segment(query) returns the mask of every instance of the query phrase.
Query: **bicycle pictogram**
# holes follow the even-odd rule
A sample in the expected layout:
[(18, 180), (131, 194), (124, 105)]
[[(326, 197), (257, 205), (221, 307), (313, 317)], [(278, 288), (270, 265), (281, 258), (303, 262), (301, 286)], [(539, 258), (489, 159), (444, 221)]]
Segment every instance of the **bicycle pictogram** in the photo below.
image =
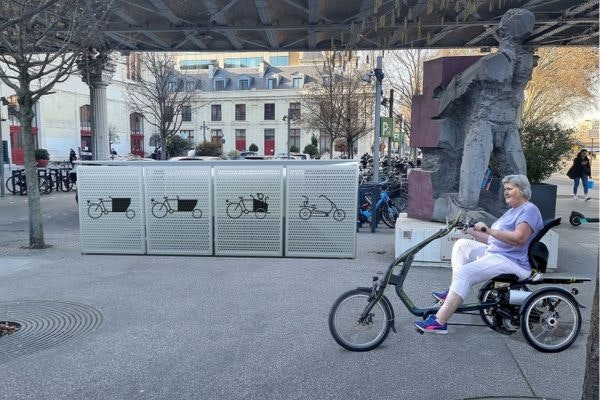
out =
[[(135, 216), (135, 211), (128, 208), (131, 202), (131, 198), (112, 198), (110, 195), (108, 200), (101, 198), (98, 199), (98, 202), (87, 201), (88, 207), (88, 215), (93, 219), (99, 219), (102, 215), (106, 215), (110, 212), (119, 213), (124, 213), (128, 219), (133, 219)], [(111, 210), (109, 211), (106, 206), (109, 202), (111, 205)]]
[(326, 196), (321, 194), (318, 198), (323, 198), (330, 203), (330, 209), (327, 211), (322, 210), (318, 210), (316, 204), (309, 205), (309, 198), (303, 195), (301, 196), (305, 199), (299, 211), (299, 215), (302, 220), (307, 220), (314, 216), (317, 217), (327, 217), (331, 215), (335, 221), (341, 222), (344, 219), (346, 215), (345, 211), (338, 208), (335, 203)]
[[(227, 199), (226, 202), (227, 206), (226, 211), (227, 214), (230, 218), (235, 219), (239, 218), (243, 214), (248, 214), (253, 211), (257, 219), (261, 219), (265, 218), (266, 214), (269, 214), (268, 209), (268, 204), (267, 202), (269, 198), (262, 193), (257, 193), (256, 197), (250, 195), (251, 199), (245, 199), (241, 195), (238, 202), (232, 202)], [(245, 204), (250, 201), (252, 201), (252, 207), (250, 210)]]
[[(163, 201), (158, 201), (152, 198), (151, 200), (152, 206), (151, 211), (153, 216), (157, 218), (164, 218), (168, 214), (172, 214), (176, 212), (192, 212), (192, 217), (197, 219), (202, 217), (202, 211), (198, 208), (196, 208), (197, 202), (199, 200), (193, 199), (180, 199), (178, 195), (174, 198), (168, 198), (168, 196), (164, 196)], [(177, 203), (177, 207), (173, 208), (170, 202), (175, 200)]]

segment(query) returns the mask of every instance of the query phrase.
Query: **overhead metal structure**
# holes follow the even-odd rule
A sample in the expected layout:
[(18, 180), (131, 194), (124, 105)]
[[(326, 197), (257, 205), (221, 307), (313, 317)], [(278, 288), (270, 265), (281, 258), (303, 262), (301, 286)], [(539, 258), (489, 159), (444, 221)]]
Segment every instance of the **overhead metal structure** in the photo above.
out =
[(106, 31), (111, 49), (126, 51), (310, 51), (330, 49), (375, 49), (480, 47), (497, 45), (496, 31), (501, 15), (510, 8), (524, 8), (534, 12), (536, 19), (535, 31), (529, 42), (534, 46), (598, 45), (599, 23), (599, 0), (122, 0), (112, 13)]

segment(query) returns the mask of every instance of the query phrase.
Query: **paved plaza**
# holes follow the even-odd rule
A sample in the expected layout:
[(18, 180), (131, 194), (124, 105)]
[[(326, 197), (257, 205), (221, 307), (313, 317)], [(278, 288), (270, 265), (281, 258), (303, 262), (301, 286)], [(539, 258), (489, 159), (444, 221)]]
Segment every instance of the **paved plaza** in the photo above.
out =
[[(531, 397), (568, 400), (581, 398), (594, 283), (577, 284), (579, 301), (589, 307), (582, 309), (583, 323), (580, 336), (571, 348), (559, 354), (542, 354), (528, 345), (520, 332), (506, 337), (483, 327), (450, 326), (448, 336), (421, 336), (413, 329), (413, 318), (392, 291), (387, 293), (395, 309), (397, 334), (392, 333), (380, 347), (367, 353), (353, 353), (340, 348), (329, 335), (327, 320), (330, 306), (343, 291), (370, 284), (372, 275), (383, 272), (394, 256), (394, 232), (383, 225), (373, 234), (365, 227), (358, 235), (356, 260), (96, 255), (81, 255), (78, 246), (78, 214), (73, 193), (55, 193), (42, 197), (45, 237), (52, 248), (34, 251), (20, 248), (28, 242), (27, 197), (7, 195), (0, 203), (0, 320), (25, 321), (31, 328), (27, 335), (14, 334), (0, 338), (0, 399), (224, 399), (443, 399)], [(558, 185), (557, 215), (563, 217), (563, 224), (556, 228), (559, 235), (558, 271), (593, 277), (598, 267), (598, 223), (572, 227), (567, 220), (572, 209), (597, 217), (599, 209), (598, 190), (594, 188), (592, 201), (572, 200), (570, 179), (556, 175), (549, 181)], [(451, 270), (438, 267), (413, 267), (404, 287), (418, 306), (431, 305), (430, 290), (447, 288)], [(458, 316), (452, 321), (482, 323), (477, 316)]]

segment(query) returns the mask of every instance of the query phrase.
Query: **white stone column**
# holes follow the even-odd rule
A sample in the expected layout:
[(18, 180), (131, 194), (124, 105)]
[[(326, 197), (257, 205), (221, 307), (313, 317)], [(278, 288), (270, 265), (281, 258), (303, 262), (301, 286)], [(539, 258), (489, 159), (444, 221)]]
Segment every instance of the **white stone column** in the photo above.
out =
[(92, 112), (92, 160), (109, 160), (111, 156), (109, 138), (106, 87), (109, 85), (115, 70), (115, 66), (107, 53), (89, 53), (82, 56), (78, 61), (78, 66), (83, 80), (90, 88), (90, 104)]

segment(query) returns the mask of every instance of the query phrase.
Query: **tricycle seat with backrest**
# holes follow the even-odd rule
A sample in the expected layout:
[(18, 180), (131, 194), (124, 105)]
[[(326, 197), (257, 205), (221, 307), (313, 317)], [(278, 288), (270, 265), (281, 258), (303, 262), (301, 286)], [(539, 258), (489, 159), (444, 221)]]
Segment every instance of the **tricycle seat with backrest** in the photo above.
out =
[[(542, 237), (553, 227), (560, 225), (561, 219), (560, 217), (558, 218), (544, 220), (544, 226), (531, 242), (528, 249), (528, 255), (533, 274), (538, 273), (545, 273), (547, 268), (549, 253), (547, 246), (541, 241)], [(502, 274), (493, 278), (492, 280), (501, 282), (514, 283), (518, 282), (519, 278), (514, 274)]]

